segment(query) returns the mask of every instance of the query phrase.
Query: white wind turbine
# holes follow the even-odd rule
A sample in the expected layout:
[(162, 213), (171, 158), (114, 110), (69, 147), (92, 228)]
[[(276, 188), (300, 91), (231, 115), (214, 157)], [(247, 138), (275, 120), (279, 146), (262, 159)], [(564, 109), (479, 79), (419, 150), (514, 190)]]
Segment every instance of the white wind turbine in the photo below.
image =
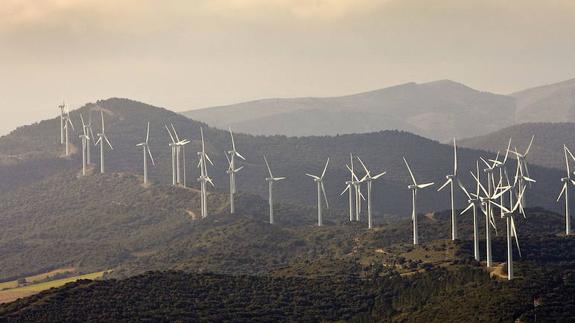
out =
[[(180, 139), (175, 128), (173, 124), (170, 125), (173, 131), (174, 135), (176, 139), (175, 145), (176, 155), (176, 168), (177, 182), (185, 187), (187, 182), (186, 177), (186, 159), (185, 146), (190, 143), (190, 140), (184, 139)], [(181, 161), (181, 166), (180, 164)]]
[(142, 147), (143, 151), (143, 155), (144, 159), (143, 158), (144, 167), (143, 165), (144, 175), (144, 184), (148, 184), (148, 155), (153, 166), (155, 166), (155, 163), (149, 147), (150, 124), (148, 121), (147, 125), (147, 128), (146, 137), (145, 141), (136, 145), (138, 147)]
[(171, 142), (169, 144), (171, 150), (171, 154), (172, 174), (172, 185), (175, 186), (177, 185), (176, 166), (176, 148), (177, 144), (173, 135), (167, 125), (165, 125), (166, 130), (168, 131)]
[(203, 128), (200, 128), (201, 134), (201, 138), (202, 148), (201, 152), (198, 152), (199, 160), (198, 166), (200, 169), (200, 177), (197, 179), (200, 183), (201, 189), (201, 210), (202, 218), (206, 218), (208, 216), (207, 207), (207, 183), (210, 183), (213, 187), (214, 185), (211, 179), (208, 175), (207, 166), (208, 161), (213, 167), (213, 163), (205, 151), (205, 144), (203, 132)]
[(508, 276), (508, 280), (513, 280), (513, 254), (512, 237), (514, 237), (520, 257), (521, 255), (521, 251), (519, 245), (515, 222), (513, 216), (518, 208), (525, 218), (525, 215), (521, 203), (523, 195), (525, 191), (525, 187), (523, 187), (519, 193), (518, 196), (517, 202), (513, 205), (511, 209), (508, 209), (502, 205), (497, 205), (502, 211), (502, 218), (506, 219), (507, 256)]
[(58, 105), (58, 107), (60, 110), (60, 143), (63, 144), (64, 144), (65, 136), (64, 132), (65, 120), (65, 109), (66, 107), (64, 101), (62, 104)]
[(269, 204), (269, 220), (270, 224), (274, 224), (274, 218), (273, 197), (273, 184), (278, 181), (286, 179), (286, 177), (274, 177), (266, 157), (264, 155), (264, 159), (269, 175), (270, 176), (265, 179), (268, 183), (268, 191), (269, 196), (268, 200)]
[(413, 173), (405, 157), (402, 157), (408, 170), (412, 180), (412, 184), (407, 187), (412, 191), (412, 210), (413, 232), (413, 244), (416, 245), (419, 243), (418, 234), (418, 228), (417, 217), (416, 204), (417, 192), (419, 189), (423, 189), (434, 185), (433, 181), (432, 183), (419, 184), (417, 183)]
[(89, 132), (83, 118), (82, 114), (80, 114), (82, 125), (83, 132), (79, 136), (81, 140), (82, 144), (82, 175), (86, 177), (87, 161), (87, 150), (89, 149), (90, 143), (90, 137)]
[(66, 107), (66, 114), (64, 117), (64, 121), (65, 149), (65, 156), (69, 156), (70, 155), (69, 138), (69, 127), (71, 127), (73, 131), (75, 130), (72, 122), (70, 116), (68, 109)]
[(322, 202), (321, 198), (323, 194), (323, 196), (326, 204), (326, 208), (329, 208), (329, 206), (324, 186), (323, 181), (329, 162), (329, 157), (327, 160), (321, 176), (318, 176), (306, 173), (306, 176), (311, 177), (317, 185), (317, 202), (318, 222), (318, 226), (322, 226), (323, 225), (322, 216)]
[(93, 132), (92, 123), (92, 110), (88, 110), (88, 122), (85, 127), (86, 128), (85, 132), (89, 135), (91, 139), (87, 142), (86, 151), (86, 155), (87, 165), (91, 165), (92, 164), (91, 153), (91, 142), (93, 142), (95, 146), (96, 140)]
[[(510, 151), (516, 155), (518, 166), (520, 169), (521, 176), (519, 179), (519, 191), (526, 185), (526, 181), (531, 183), (536, 181), (531, 179), (527, 162), (526, 158), (529, 153), (532, 146), (534, 139), (533, 135), (528, 146), (524, 153), (518, 153), (516, 146), (514, 151)], [(526, 205), (526, 192), (523, 196), (522, 206), (525, 207)]]
[(366, 182), (367, 184), (367, 198), (368, 220), (368, 228), (371, 229), (372, 227), (372, 182), (378, 179), (382, 176), (386, 174), (386, 172), (385, 171), (378, 174), (374, 176), (370, 176), (372, 175), (363, 162), (359, 157), (357, 157), (359, 161), (364, 169), (366, 173), (366, 175), (362, 178), (360, 182)]
[(458, 181), (457, 176), (457, 167), (458, 163), (457, 158), (457, 150), (456, 141), (457, 140), (453, 139), (454, 157), (454, 163), (453, 174), (447, 175), (446, 178), (446, 182), (437, 190), (439, 191), (443, 190), (447, 185), (450, 185), (451, 201), (451, 211), (452, 233), (452, 240), (458, 239), (458, 231), (456, 211), (455, 207), (454, 192), (455, 187), (454, 181)]
[(95, 145), (100, 145), (100, 173), (103, 174), (105, 173), (105, 157), (104, 159), (105, 144), (107, 144), (113, 151), (113, 148), (106, 134), (105, 133), (105, 124), (103, 111), (99, 111), (101, 112), (101, 133), (98, 133), (98, 140)]
[[(479, 236), (478, 229), (479, 225), (477, 217), (477, 208), (481, 206), (481, 201), (479, 198), (480, 193), (480, 189), (479, 182), (476, 183), (476, 190), (473, 196), (470, 194), (460, 181), (457, 181), (459, 185), (464, 192), (468, 198), (468, 207), (461, 212), (461, 216), (471, 209), (472, 209), (473, 221), (474, 243), (474, 257), (476, 261), (480, 261), (479, 242)], [(480, 175), (479, 166), (479, 161), (476, 164), (476, 175), (479, 180)]]
[(351, 169), (350, 166), (346, 164), (347, 169), (351, 172), (351, 176), (350, 180), (345, 182), (346, 186), (345, 188), (340, 195), (344, 195), (347, 190), (349, 198), (348, 204), (349, 202), (349, 212), (350, 222), (354, 222), (354, 200), (353, 202), (354, 196), (354, 183), (356, 179), (356, 177), (353, 170), (353, 156), (350, 152)]
[(226, 171), (229, 175), (230, 189), (230, 213), (233, 214), (235, 213), (234, 198), (236, 191), (236, 173), (240, 171), (244, 166), (236, 168), (236, 159), (235, 161), (236, 156), (245, 161), (246, 160), (236, 149), (235, 143), (233, 135), (231, 128), (228, 129), (230, 134), (232, 145), (232, 150), (227, 151), (226, 157), (228, 162), (228, 170)]
[(575, 157), (564, 144), (564, 151), (566, 167), (567, 175), (566, 177), (561, 178), (563, 185), (561, 192), (557, 199), (557, 203), (564, 195), (565, 203), (565, 228), (566, 236), (570, 235), (571, 228), (570, 221), (569, 195), (569, 189), (570, 185), (575, 185), (575, 181), (572, 179), (568, 157), (568, 153), (574, 161)]
[(502, 187), (502, 183), (501, 178), (497, 187), (493, 188), (491, 182), (490, 173), (488, 173), (488, 185), (487, 189), (482, 185), (479, 178), (471, 171), (472, 176), (479, 185), (485, 196), (475, 196), (480, 199), (483, 206), (482, 210), (485, 214), (486, 248), (486, 253), (487, 267), (492, 267), (492, 257), (491, 234), (491, 226), (493, 226), (496, 230), (496, 226), (493, 215), (493, 206), (499, 207), (501, 205), (497, 203), (498, 199), (510, 189), (510, 186)]

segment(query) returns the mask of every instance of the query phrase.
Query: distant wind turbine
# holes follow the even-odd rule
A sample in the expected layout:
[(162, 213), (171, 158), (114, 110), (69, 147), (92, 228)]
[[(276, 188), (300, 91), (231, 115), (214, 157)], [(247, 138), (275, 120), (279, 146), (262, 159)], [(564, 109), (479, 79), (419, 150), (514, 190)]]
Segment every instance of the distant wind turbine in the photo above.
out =
[(268, 162), (266, 156), (264, 156), (264, 160), (268, 171), (269, 177), (265, 178), (268, 183), (268, 189), (269, 199), (268, 197), (269, 205), (269, 223), (272, 224), (274, 223), (274, 218), (273, 197), (273, 184), (278, 181), (286, 179), (286, 177), (274, 177)]
[(372, 182), (378, 179), (382, 176), (386, 174), (386, 172), (385, 171), (378, 174), (374, 176), (372, 176), (370, 172), (365, 165), (362, 160), (358, 157), (357, 157), (359, 161), (364, 169), (366, 173), (366, 175), (362, 178), (360, 182), (366, 182), (367, 184), (367, 197), (368, 219), (368, 228), (371, 229), (372, 227)]
[(322, 211), (322, 195), (325, 200), (326, 208), (330, 208), (328, 202), (323, 181), (329, 162), (329, 158), (328, 158), (322, 173), (321, 176), (318, 176), (310, 174), (306, 174), (306, 176), (311, 177), (317, 185), (317, 204), (318, 222), (318, 226), (323, 226)]
[(351, 169), (349, 165), (345, 165), (351, 173), (350, 180), (345, 182), (346, 186), (345, 188), (340, 195), (341, 195), (345, 194), (346, 190), (348, 192), (349, 202), (348, 200), (349, 206), (349, 212), (350, 222), (354, 222), (354, 212), (355, 214), (354, 205), (354, 183), (356, 179), (356, 177), (353, 168), (353, 156), (350, 152), (350, 161)]
[(81, 113), (80, 115), (82, 126), (83, 132), (79, 136), (81, 140), (82, 144), (82, 175), (86, 177), (87, 161), (87, 150), (89, 149), (90, 143), (90, 136), (82, 115)]
[(62, 104), (58, 105), (58, 107), (60, 110), (60, 143), (63, 144), (64, 144), (65, 136), (64, 130), (65, 122), (65, 110), (66, 106), (64, 102)]
[(569, 193), (570, 189), (569, 189), (571, 185), (575, 185), (575, 181), (573, 180), (569, 162), (568, 153), (574, 161), (575, 157), (568, 148), (564, 144), (564, 151), (566, 167), (567, 176), (562, 178), (563, 186), (560, 194), (557, 199), (557, 203), (564, 195), (565, 203), (565, 228), (566, 236), (570, 235), (571, 228), (570, 221)]
[(444, 184), (437, 190), (439, 191), (443, 190), (447, 185), (450, 185), (451, 199), (451, 217), (452, 227), (451, 225), (452, 231), (452, 240), (458, 239), (458, 235), (457, 220), (455, 205), (454, 194), (454, 181), (458, 181), (457, 176), (457, 164), (458, 166), (457, 157), (457, 150), (456, 141), (457, 140), (453, 139), (454, 157), (454, 163), (453, 174), (447, 175), (445, 184)]
[(65, 156), (69, 156), (70, 155), (69, 138), (69, 127), (71, 127), (73, 131), (75, 130), (72, 122), (70, 116), (68, 109), (66, 107), (66, 115), (64, 116), (65, 120), (64, 120), (65, 140)]
[(85, 132), (90, 136), (91, 140), (87, 142), (86, 151), (87, 166), (92, 164), (91, 153), (91, 142), (95, 143), (94, 144), (95, 146), (96, 140), (93, 132), (92, 123), (92, 110), (88, 110), (88, 122), (86, 126), (84, 127), (86, 128)]
[(514, 219), (513, 214), (519, 209), (525, 218), (525, 215), (523, 209), (521, 205), (522, 198), (521, 198), (526, 188), (522, 187), (521, 191), (519, 192), (517, 201), (514, 206), (513, 204), (511, 209), (508, 209), (502, 205), (497, 206), (502, 210), (502, 216), (506, 221), (507, 255), (507, 266), (508, 280), (512, 280), (514, 276), (513, 271), (513, 254), (512, 237), (514, 237), (520, 257), (521, 255), (521, 251), (519, 245), (516, 227)]
[(186, 159), (185, 146), (191, 142), (187, 139), (180, 139), (178, 134), (173, 124), (171, 124), (171, 128), (176, 139), (175, 145), (176, 153), (176, 169), (177, 183), (182, 185), (182, 186), (186, 187), (187, 182), (186, 177)]
[(412, 191), (412, 209), (413, 231), (413, 244), (416, 245), (419, 243), (418, 236), (418, 228), (417, 217), (416, 204), (417, 192), (419, 189), (423, 189), (434, 185), (434, 182), (423, 184), (418, 184), (412, 171), (405, 157), (403, 157), (406, 166), (408, 170), (412, 180), (412, 184), (407, 187)]
[(197, 180), (200, 182), (201, 190), (201, 210), (202, 218), (206, 218), (208, 216), (207, 205), (207, 183), (209, 183), (213, 186), (215, 185), (208, 174), (207, 165), (208, 161), (213, 167), (213, 163), (207, 154), (205, 150), (205, 144), (203, 132), (203, 128), (200, 128), (202, 149), (201, 152), (198, 152), (199, 160), (198, 166), (200, 169), (200, 176)]
[[(476, 183), (476, 190), (473, 196), (470, 194), (460, 181), (457, 181), (459, 185), (464, 192), (468, 198), (469, 206), (460, 213), (463, 215), (472, 208), (473, 221), (474, 243), (474, 257), (476, 261), (480, 261), (479, 242), (479, 238), (478, 227), (479, 225), (477, 217), (477, 208), (481, 206), (481, 202), (479, 198), (480, 193), (480, 189), (479, 182)], [(480, 177), (479, 164), (477, 161), (476, 166), (476, 176), (479, 180)]]
[[(534, 139), (533, 135), (528, 146), (524, 153), (519, 153), (516, 147), (511, 153), (515, 154), (517, 159), (518, 166), (520, 170), (521, 177), (519, 179), (519, 191), (525, 186), (527, 182), (531, 185), (531, 183), (535, 182), (530, 175), (528, 166), (527, 161), (527, 157), (531, 149)], [(525, 207), (527, 206), (526, 199), (526, 193), (524, 193), (522, 202), (522, 206)]]
[(176, 146), (177, 144), (175, 139), (171, 131), (168, 127), (167, 125), (164, 125), (166, 129), (167, 130), (171, 141), (169, 144), (171, 152), (172, 175), (172, 185), (175, 186), (177, 185), (176, 164)]
[(235, 143), (233, 135), (231, 128), (229, 128), (229, 131), (231, 139), (232, 146), (232, 150), (227, 151), (226, 157), (228, 162), (228, 170), (226, 171), (229, 175), (230, 189), (230, 213), (233, 214), (235, 213), (234, 196), (236, 192), (236, 173), (240, 171), (244, 166), (236, 168), (236, 159), (235, 161), (236, 156), (245, 161), (246, 160), (236, 149)]
[(149, 147), (150, 125), (149, 121), (147, 124), (147, 128), (146, 137), (145, 141), (136, 145), (138, 147), (142, 147), (143, 151), (143, 159), (144, 167), (143, 165), (144, 175), (144, 184), (148, 184), (148, 155), (153, 166), (155, 166), (155, 163)]
[(98, 140), (95, 145), (100, 145), (100, 173), (103, 174), (105, 173), (105, 157), (104, 159), (105, 144), (107, 144), (113, 151), (113, 147), (110, 142), (105, 132), (105, 124), (103, 111), (99, 111), (101, 112), (101, 133), (98, 133)]

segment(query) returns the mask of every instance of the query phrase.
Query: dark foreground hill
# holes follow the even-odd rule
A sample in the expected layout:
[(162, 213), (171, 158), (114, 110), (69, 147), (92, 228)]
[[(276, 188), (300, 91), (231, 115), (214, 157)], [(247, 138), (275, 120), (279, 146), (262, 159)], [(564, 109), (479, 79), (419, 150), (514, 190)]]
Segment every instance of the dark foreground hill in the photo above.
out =
[[(246, 166), (238, 175), (238, 190), (267, 197), (266, 171), (262, 155), (267, 155), (275, 174), (279, 176), (287, 176), (287, 180), (279, 183), (274, 187), (276, 200), (314, 206), (316, 202), (315, 185), (304, 173), (319, 173), (327, 157), (331, 158), (325, 181), (330, 205), (335, 208), (346, 208), (347, 198), (339, 196), (350, 176), (344, 165), (349, 162), (349, 152), (361, 156), (373, 173), (385, 170), (389, 173), (373, 185), (375, 221), (380, 221), (384, 215), (409, 216), (411, 207), (410, 200), (411, 196), (407, 186), (410, 180), (402, 159), (403, 155), (409, 160), (419, 181), (434, 181), (437, 188), (445, 179), (445, 175), (452, 172), (452, 147), (405, 132), (393, 131), (328, 137), (300, 137), (236, 135), (236, 143), (239, 150), (248, 160), (242, 164)], [(189, 186), (197, 186), (196, 152), (200, 149), (200, 128), (204, 127), (207, 149), (216, 165), (209, 170), (218, 191), (224, 193), (228, 188), (228, 180), (225, 171), (227, 164), (224, 153), (231, 145), (229, 135), (226, 131), (211, 128), (167, 110), (124, 99), (111, 99), (91, 104), (71, 113), (71, 117), (78, 127), (80, 111), (86, 116), (92, 109), (95, 121), (100, 110), (104, 111), (107, 122), (107, 133), (115, 149), (106, 153), (108, 171), (133, 173), (140, 174), (142, 166), (141, 150), (135, 145), (144, 139), (146, 122), (151, 121), (151, 148), (158, 165), (150, 169), (150, 177), (154, 183), (166, 184), (171, 181), (169, 138), (163, 124), (174, 123), (181, 136), (193, 140), (187, 148), (187, 173)], [(9, 135), (0, 138), (0, 173), (3, 179), (0, 185), (0, 192), (13, 190), (17, 187), (26, 186), (63, 170), (79, 170), (81, 166), (81, 157), (77, 149), (80, 145), (77, 133), (71, 136), (74, 154), (69, 158), (62, 158), (63, 147), (59, 143), (59, 119), (53, 119), (17, 129)], [(559, 210), (554, 198), (560, 191), (559, 178), (564, 174), (560, 172), (532, 166), (532, 176), (539, 181), (530, 192), (530, 205), (544, 207), (551, 210)], [(421, 211), (433, 211), (447, 208), (449, 204), (447, 192), (436, 193), (431, 189), (420, 193), (418, 207)], [(474, 168), (476, 160), (480, 157), (494, 154), (460, 148), (459, 157), (463, 181), (469, 184), (471, 179), (466, 170)], [(458, 206), (463, 207), (464, 195), (458, 191)], [(363, 176), (363, 172), (356, 161), (359, 176)], [(98, 133), (99, 123), (95, 122), (94, 130)]]
[(396, 272), (384, 270), (381, 265), (375, 267), (362, 278), (341, 274), (319, 277), (255, 276), (237, 276), (175, 272), (151, 272), (124, 280), (93, 281), (80, 281), (8, 304), (0, 306), (0, 320), (8, 322), (35, 322), (138, 321), (236, 321), (240, 322), (305, 321), (313, 322), (338, 321), (454, 322), (571, 321), (575, 318), (575, 302), (572, 296), (575, 289), (574, 239), (547, 237), (540, 251), (561, 250), (561, 261), (543, 251), (537, 260), (517, 265), (518, 278), (511, 282), (493, 279), (482, 269), (472, 262), (458, 261), (447, 267), (437, 267), (408, 276), (400, 276)]

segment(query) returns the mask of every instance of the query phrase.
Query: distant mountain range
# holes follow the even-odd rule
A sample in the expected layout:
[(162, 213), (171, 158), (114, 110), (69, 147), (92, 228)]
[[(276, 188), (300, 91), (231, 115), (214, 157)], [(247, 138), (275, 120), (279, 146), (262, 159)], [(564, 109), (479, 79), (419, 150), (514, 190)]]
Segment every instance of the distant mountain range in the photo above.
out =
[(575, 132), (575, 123), (526, 123), (502, 129), (498, 131), (482, 136), (460, 140), (459, 144), (463, 147), (478, 149), (494, 152), (500, 151), (503, 155), (507, 147), (508, 141), (511, 137), (512, 141), (512, 148), (517, 147), (520, 152), (524, 151), (528, 145), (533, 135), (534, 137), (533, 144), (527, 160), (530, 164), (565, 170), (565, 161), (563, 151), (563, 145), (566, 145), (575, 155), (575, 137), (572, 136)]
[(382, 130), (405, 130), (429, 138), (445, 142), (451, 138), (468, 138), (487, 134), (515, 124), (527, 122), (575, 122), (575, 79), (568, 81), (526, 90), (508, 95), (501, 95), (475, 90), (462, 84), (447, 80), (420, 84), (410, 83), (358, 94), (338, 97), (316, 98), (285, 98), (267, 99), (188, 111), (184, 113), (187, 117), (205, 122), (211, 126), (224, 129), (230, 126), (238, 131), (258, 135), (281, 135), (294, 136), (327, 135), (374, 132)]

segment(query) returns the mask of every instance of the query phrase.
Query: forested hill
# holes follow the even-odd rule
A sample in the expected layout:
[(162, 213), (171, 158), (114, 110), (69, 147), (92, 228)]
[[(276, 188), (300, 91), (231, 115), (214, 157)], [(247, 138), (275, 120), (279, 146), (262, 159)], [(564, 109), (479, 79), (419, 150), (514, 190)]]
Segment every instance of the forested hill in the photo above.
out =
[[(347, 200), (339, 196), (350, 174), (344, 167), (349, 161), (349, 153), (359, 154), (373, 173), (385, 170), (389, 173), (374, 185), (374, 212), (379, 215), (386, 214), (408, 216), (410, 212), (409, 176), (402, 159), (403, 155), (409, 160), (419, 181), (434, 181), (439, 186), (445, 179), (445, 175), (452, 172), (452, 147), (405, 132), (393, 131), (329, 137), (312, 137), (256, 136), (236, 134), (236, 143), (239, 150), (248, 160), (242, 164), (246, 166), (238, 175), (238, 190), (267, 196), (267, 184), (264, 179), (267, 175), (262, 156), (266, 154), (276, 176), (288, 176), (274, 187), (276, 200), (315, 205), (315, 185), (304, 173), (319, 173), (327, 157), (331, 158), (325, 181), (329, 200), (333, 208), (344, 208)], [(106, 131), (115, 149), (106, 153), (108, 171), (141, 173), (142, 164), (141, 149), (135, 145), (144, 139), (146, 122), (150, 121), (152, 126), (150, 145), (158, 166), (150, 169), (150, 177), (154, 183), (165, 184), (171, 181), (169, 138), (163, 124), (174, 123), (181, 137), (193, 140), (186, 150), (188, 159), (187, 170), (190, 185), (195, 186), (198, 173), (195, 163), (196, 153), (200, 148), (200, 127), (204, 127), (207, 149), (216, 165), (209, 170), (218, 191), (225, 192), (228, 187), (224, 152), (231, 146), (228, 132), (207, 127), (203, 124), (166, 110), (126, 99), (109, 99), (85, 106), (79, 110), (70, 112), (78, 132), (80, 111), (87, 118), (89, 110), (93, 110), (94, 132), (99, 132), (99, 110), (105, 111)], [(78, 170), (81, 166), (81, 157), (77, 149), (81, 145), (77, 132), (71, 136), (75, 153), (70, 159), (62, 158), (63, 147), (59, 143), (59, 117), (21, 128), (0, 139), (0, 154), (3, 165), (0, 169), (3, 180), (0, 184), (0, 192), (31, 184), (41, 179), (67, 169)], [(554, 199), (560, 188), (558, 182), (562, 173), (541, 168), (533, 167), (531, 176), (539, 180), (530, 192), (530, 205), (558, 209)], [(434, 211), (449, 207), (448, 194), (435, 192), (431, 189), (421, 193), (418, 206), (421, 211)], [(471, 179), (466, 170), (474, 168), (477, 158), (491, 154), (460, 148), (459, 157), (463, 181), (470, 184)], [(356, 166), (359, 176), (364, 175), (356, 160)], [(458, 191), (458, 200), (464, 202), (464, 196)], [(97, 164), (96, 149), (92, 146), (94, 159)]]

